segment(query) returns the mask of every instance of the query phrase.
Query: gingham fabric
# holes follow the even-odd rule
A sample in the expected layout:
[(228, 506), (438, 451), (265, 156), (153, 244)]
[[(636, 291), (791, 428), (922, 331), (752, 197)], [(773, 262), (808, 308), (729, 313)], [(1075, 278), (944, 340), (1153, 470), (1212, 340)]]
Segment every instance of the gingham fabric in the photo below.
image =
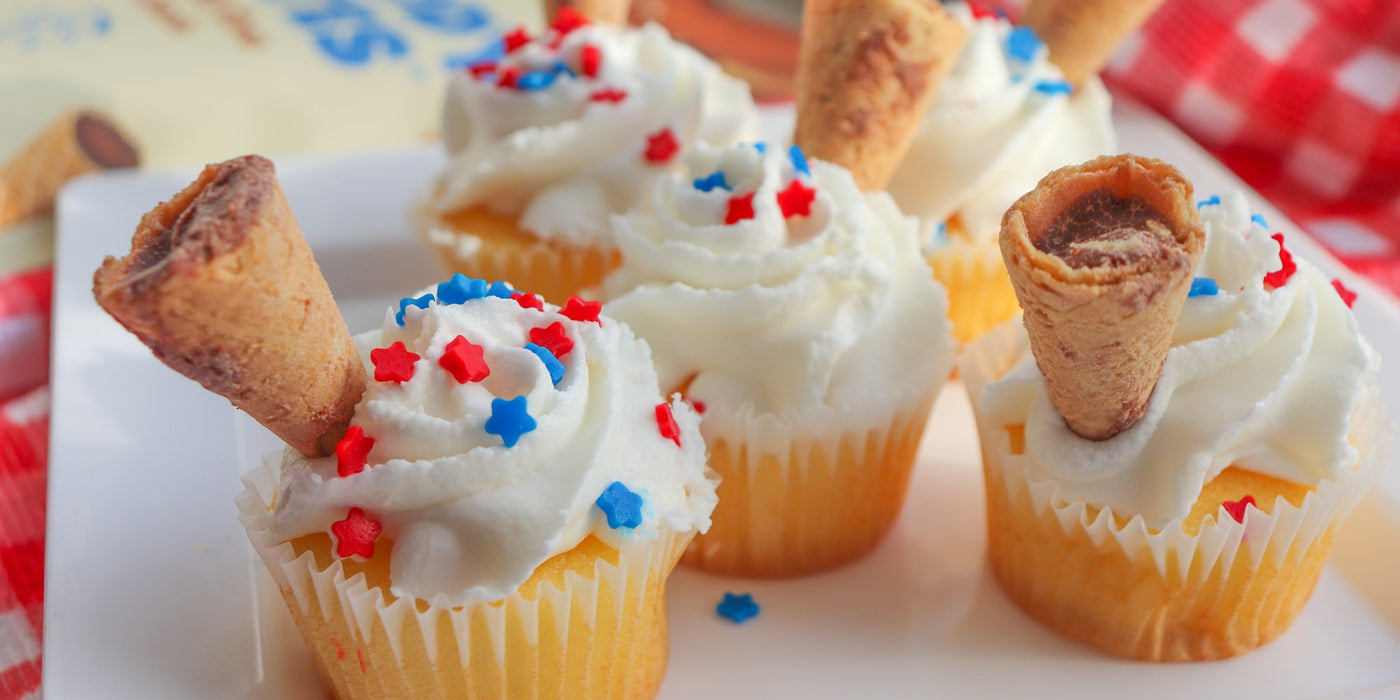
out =
[[(1400, 4), (1390, 0), (1169, 0), (1137, 35), (1128, 39), (1104, 75), (1115, 92), (1136, 96), (1178, 124), (1345, 262), (1400, 295)], [(43, 564), (43, 539), (48, 419), (47, 358), (51, 272), (47, 268), (0, 279), (0, 700), (38, 698)]]

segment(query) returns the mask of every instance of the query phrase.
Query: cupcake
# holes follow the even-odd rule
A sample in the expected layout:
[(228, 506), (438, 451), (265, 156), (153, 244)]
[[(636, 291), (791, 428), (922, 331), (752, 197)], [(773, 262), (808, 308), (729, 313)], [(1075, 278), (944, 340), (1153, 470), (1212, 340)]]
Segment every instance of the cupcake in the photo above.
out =
[(605, 283), (605, 312), (627, 324), (651, 344), (662, 389), (681, 392), (703, 411), (702, 432), (710, 449), (709, 464), (722, 478), (712, 528), (693, 543), (683, 561), (708, 571), (741, 576), (797, 576), (835, 567), (869, 553), (889, 530), (901, 508), (918, 444), (933, 400), (951, 370), (954, 349), (945, 315), (945, 296), (918, 255), (916, 222), (901, 214), (886, 194), (862, 194), (846, 169), (804, 157), (800, 149), (768, 148), (762, 144), (713, 149), (701, 145), (687, 159), (688, 173), (672, 175), (657, 188), (646, 206), (615, 220), (615, 235), (624, 261)]
[(450, 159), (445, 171), (434, 180), (414, 215), (416, 230), (450, 270), (474, 277), (507, 280), (559, 304), (585, 288), (595, 287), (618, 260), (608, 225), (610, 215), (628, 210), (697, 143), (724, 144), (754, 136), (757, 114), (747, 86), (692, 49), (673, 41), (660, 25), (626, 28), (591, 22), (567, 7), (547, 30), (533, 36), (521, 27), (504, 35), (505, 54), (496, 62), (476, 65), (454, 76), (447, 89), (442, 137)]
[[(693, 536), (707, 528), (716, 497), (696, 414), (686, 403), (662, 398), (647, 346), (624, 325), (598, 314), (600, 304), (572, 297), (562, 309), (506, 285), (458, 275), (387, 310), (382, 327), (351, 339), (335, 312), (317, 271), (266, 161), (247, 159), (218, 166), (143, 221), (129, 258), (105, 262), (98, 280), (99, 299), (169, 364), (224, 394), (280, 433), (308, 435), (248, 474), (237, 504), (250, 539), (275, 581), (328, 689), (338, 698), (501, 697), (628, 698), (654, 696), (665, 671), (668, 643), (663, 592), (665, 580)], [(219, 288), (231, 302), (244, 326), (186, 326), (191, 306), (209, 301), (188, 290)], [(255, 316), (307, 325), (267, 341), (268, 353), (240, 334)], [(279, 269), (258, 263), (257, 250), (288, 250), (296, 263)], [(313, 349), (349, 347), (353, 365), (327, 364)], [(294, 394), (302, 413), (263, 407), (291, 405), (254, 396), (272, 391)], [(314, 387), (342, 382), (343, 396), (311, 406)], [(122, 300), (108, 293), (122, 285), (136, 298)], [(319, 417), (299, 433), (284, 428)], [(282, 384), (247, 379), (276, 375)]]
[(1359, 333), (1347, 299), (1312, 264), (1293, 258), (1281, 234), (1271, 234), (1240, 193), (1192, 204), (1190, 184), (1165, 163), (1125, 154), (1055, 171), (1006, 213), (999, 240), (1025, 317), (994, 330), (966, 349), (959, 365), (977, 416), (985, 465), (990, 565), (1003, 590), (1028, 614), (1058, 632), (1120, 657), (1156, 661), (1188, 661), (1231, 657), (1266, 643), (1286, 630), (1310, 596), (1336, 533), (1381, 466), (1374, 452), (1385, 425), (1376, 393), (1379, 358)]
[[(1027, 7), (1025, 19), (1036, 22), (1022, 27), (961, 2), (947, 4), (948, 10), (966, 27), (969, 38), (948, 79), (943, 82), (906, 155), (889, 182), (888, 190), (902, 209), (923, 222), (923, 251), (950, 296), (950, 313), (958, 339), (965, 343), (1017, 313), (1016, 301), (996, 244), (1001, 216), (1012, 203), (1050, 170), (1116, 151), (1109, 95), (1096, 75), (1107, 53), (1096, 63), (1064, 72), (1057, 59), (1085, 64), (1060, 42), (1042, 42), (1036, 34), (1052, 30), (1056, 39), (1067, 35), (1060, 27), (1065, 17), (1103, 33), (1091, 38), (1074, 36), (1068, 44), (1079, 51), (1112, 47), (1136, 25), (1115, 26), (1118, 13), (1137, 8), (1138, 2), (1096, 3), (1035, 1)], [(1055, 12), (1052, 19), (1038, 19)]]

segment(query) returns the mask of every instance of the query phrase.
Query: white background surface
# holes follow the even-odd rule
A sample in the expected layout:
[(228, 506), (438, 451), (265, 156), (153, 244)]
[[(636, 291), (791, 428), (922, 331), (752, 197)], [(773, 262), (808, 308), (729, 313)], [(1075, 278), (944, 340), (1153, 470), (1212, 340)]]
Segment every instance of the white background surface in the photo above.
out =
[[(662, 700), (713, 698), (1042, 697), (1400, 698), (1400, 473), (1392, 467), (1343, 532), (1310, 604), (1284, 637), (1239, 659), (1191, 665), (1150, 665), (1110, 659), (1037, 627), (1008, 601), (986, 572), (980, 463), (971, 415), (959, 384), (943, 393), (924, 441), (908, 501), (892, 535), (872, 556), (844, 570), (796, 581), (754, 583), (677, 570), (668, 589), (673, 648)], [(233, 504), (240, 477), (276, 440), (221, 399), (168, 369), (94, 304), (90, 277), (105, 254), (125, 254), (138, 217), (192, 181), (196, 167), (179, 171), (98, 176), (71, 185), (60, 201), (43, 689), (47, 699), (318, 698), (323, 692), (282, 603), (246, 541)], [(407, 202), (442, 165), (438, 147), (278, 161), (280, 180), (353, 332), (378, 325), (387, 304), (444, 276), (406, 228)], [(1365, 332), (1387, 360), (1381, 382), (1392, 416), (1400, 416), (1400, 312), (1372, 286), (1350, 275), (1255, 195), (1250, 199), (1297, 254), (1321, 265), (1361, 294), (1355, 309)], [(1168, 159), (1194, 180), (1199, 199), (1241, 187), (1231, 175), (1170, 126), (1129, 106), (1116, 113), (1122, 149)], [(759, 616), (739, 626), (714, 616), (724, 591), (751, 592), (763, 608)], [(786, 133), (783, 114), (769, 120), (770, 133)]]

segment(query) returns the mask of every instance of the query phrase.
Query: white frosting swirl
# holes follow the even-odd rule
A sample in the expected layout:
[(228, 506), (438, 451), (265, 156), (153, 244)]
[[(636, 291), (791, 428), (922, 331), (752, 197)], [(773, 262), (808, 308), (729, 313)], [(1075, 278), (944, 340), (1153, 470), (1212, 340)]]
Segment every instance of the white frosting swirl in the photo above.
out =
[(1037, 89), (1038, 85), (1064, 85), (1062, 73), (1049, 61), (1043, 44), (1036, 47), (1029, 62), (1016, 57), (1007, 47), (1014, 27), (1003, 18), (974, 18), (965, 3), (950, 3), (946, 7), (969, 28), (969, 40), (951, 74), (942, 84), (903, 161), (892, 178), (888, 190), (903, 210), (926, 223), (928, 230), (957, 214), (966, 233), (976, 241), (994, 240), (1003, 214), (1016, 199), (1033, 189), (1041, 177), (1056, 168), (1116, 152), (1109, 94), (1097, 78), (1088, 79), (1071, 95)]
[[(392, 541), (391, 574), (393, 594), (456, 605), (497, 600), (513, 592), (545, 559), (573, 548), (590, 533), (617, 548), (631, 538), (655, 537), (660, 527), (674, 531), (706, 530), (716, 501), (714, 476), (707, 470), (698, 416), (690, 406), (674, 398), (670, 404), (680, 432), (680, 446), (660, 433), (655, 409), (662, 401), (647, 345), (623, 325), (605, 317), (601, 323), (572, 321), (547, 304), (544, 311), (524, 308), (512, 299), (488, 297), (459, 304), (432, 304), (425, 310), (408, 307), (402, 328), (389, 313), (382, 329), (355, 338), (371, 378), (375, 372), (369, 352), (399, 341), (420, 357), (408, 382), (370, 381), (352, 422), (375, 440), (364, 471), (341, 478), (335, 457), (309, 460), (288, 450), (274, 518), (278, 535), (284, 539), (327, 530), (355, 506), (383, 525), (382, 537)], [(526, 396), (528, 412), (538, 425), (510, 447), (486, 429), (494, 398), (508, 399)], [(438, 364), (446, 346), (459, 335), (482, 347), (491, 374), (482, 381), (460, 383)], [(541, 358), (525, 348), (530, 330), (561, 322), (574, 347), (562, 359), (565, 373), (556, 387)], [(594, 501), (615, 481), (643, 497), (641, 526), (614, 530)]]
[[(547, 89), (519, 90), (498, 87), (496, 73), (475, 77), (465, 71), (452, 77), (444, 109), (443, 134), (451, 159), (434, 206), (443, 213), (482, 205), (500, 214), (518, 215), (521, 227), (543, 238), (561, 238), (577, 244), (608, 244), (608, 215), (628, 209), (663, 175), (677, 166), (679, 157), (655, 164), (645, 157), (649, 136), (669, 128), (683, 153), (697, 142), (720, 145), (752, 137), (757, 127), (756, 111), (746, 83), (722, 73), (718, 66), (692, 49), (673, 41), (663, 28), (652, 23), (633, 30), (593, 24), (569, 32), (555, 50), (555, 32), (546, 32), (504, 57), (497, 70), (540, 71), (554, 76)], [(595, 76), (584, 74), (584, 47), (596, 47), (601, 58)], [(626, 93), (619, 101), (589, 99), (604, 89)]]
[(1348, 441), (1351, 422), (1367, 386), (1375, 381), (1379, 358), (1359, 334), (1355, 318), (1330, 283), (1315, 266), (1295, 258), (1297, 272), (1279, 289), (1265, 289), (1265, 274), (1281, 268), (1280, 247), (1265, 228), (1252, 220), (1244, 195), (1238, 192), (1200, 209), (1207, 233), (1206, 253), (1196, 275), (1216, 281), (1219, 294), (1187, 298), (1160, 377), (1141, 420), (1123, 433), (1101, 443), (1084, 439), (1071, 432), (1049, 401), (1043, 380), (1029, 351), (1005, 377), (985, 387), (981, 410), (993, 425), (1025, 425), (1025, 452), (1033, 474), (1058, 480), (1067, 496), (1110, 507), (1120, 515), (1142, 515), (1148, 528), (1158, 528), (1189, 513), (1204, 484), (1231, 464), (1310, 487), (1355, 465), (1358, 453)]
[[(916, 401), (948, 376), (953, 356), (944, 292), (918, 254), (916, 222), (902, 215), (887, 194), (861, 194), (847, 170), (821, 161), (810, 162), (811, 175), (799, 174), (787, 152), (737, 144), (722, 150), (701, 147), (687, 159), (688, 175), (674, 175), (658, 186), (647, 205), (613, 220), (623, 265), (605, 281), (606, 313), (627, 323), (652, 346), (662, 387), (687, 386), (689, 397), (736, 410), (747, 405), (757, 412), (800, 416), (821, 407), (856, 409)], [(793, 183), (816, 188), (808, 213), (785, 217), (778, 200)], [(751, 196), (753, 217), (725, 225), (731, 198)], [(733, 191), (717, 188), (705, 192), (693, 182), (719, 171)]]

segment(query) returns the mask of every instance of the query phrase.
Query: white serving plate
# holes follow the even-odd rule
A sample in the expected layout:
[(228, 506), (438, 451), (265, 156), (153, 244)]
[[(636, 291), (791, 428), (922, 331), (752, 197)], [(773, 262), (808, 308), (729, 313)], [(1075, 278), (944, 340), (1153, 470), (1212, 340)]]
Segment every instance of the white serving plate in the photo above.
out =
[[(842, 570), (797, 581), (744, 581), (679, 570), (670, 584), (671, 658), (662, 700), (714, 698), (1041, 697), (1400, 698), (1400, 474), (1392, 467), (1343, 532), (1310, 604), (1284, 637), (1239, 659), (1190, 665), (1152, 665), (1110, 659), (1038, 627), (1010, 603), (986, 572), (979, 455), (972, 418), (960, 385), (946, 389), (931, 420), (905, 509), (890, 537), (871, 557)], [(269, 433), (214, 395), (169, 370), (93, 303), (90, 278), (104, 255), (124, 253), (139, 216), (193, 180), (192, 169), (95, 176), (68, 187), (59, 205), (44, 666), (44, 692), (48, 699), (324, 698), (313, 668), (277, 593), (247, 543), (233, 505), (241, 474), (278, 443)], [(404, 224), (407, 203), (444, 161), (436, 146), (280, 161), (278, 175), (352, 330), (378, 325), (387, 304), (443, 276)], [(1256, 210), (1289, 236), (1291, 248), (1360, 292), (1355, 311), (1365, 332), (1388, 361), (1381, 382), (1392, 416), (1400, 416), (1400, 311), (1377, 289), (1346, 270), (1253, 193)], [(1244, 186), (1178, 131), (1142, 109), (1120, 104), (1115, 115), (1123, 149), (1168, 159), (1194, 180), (1200, 198)], [(752, 592), (763, 609), (758, 617), (739, 626), (717, 617), (713, 609), (725, 591)], [(774, 113), (770, 133), (784, 133), (791, 114)]]

